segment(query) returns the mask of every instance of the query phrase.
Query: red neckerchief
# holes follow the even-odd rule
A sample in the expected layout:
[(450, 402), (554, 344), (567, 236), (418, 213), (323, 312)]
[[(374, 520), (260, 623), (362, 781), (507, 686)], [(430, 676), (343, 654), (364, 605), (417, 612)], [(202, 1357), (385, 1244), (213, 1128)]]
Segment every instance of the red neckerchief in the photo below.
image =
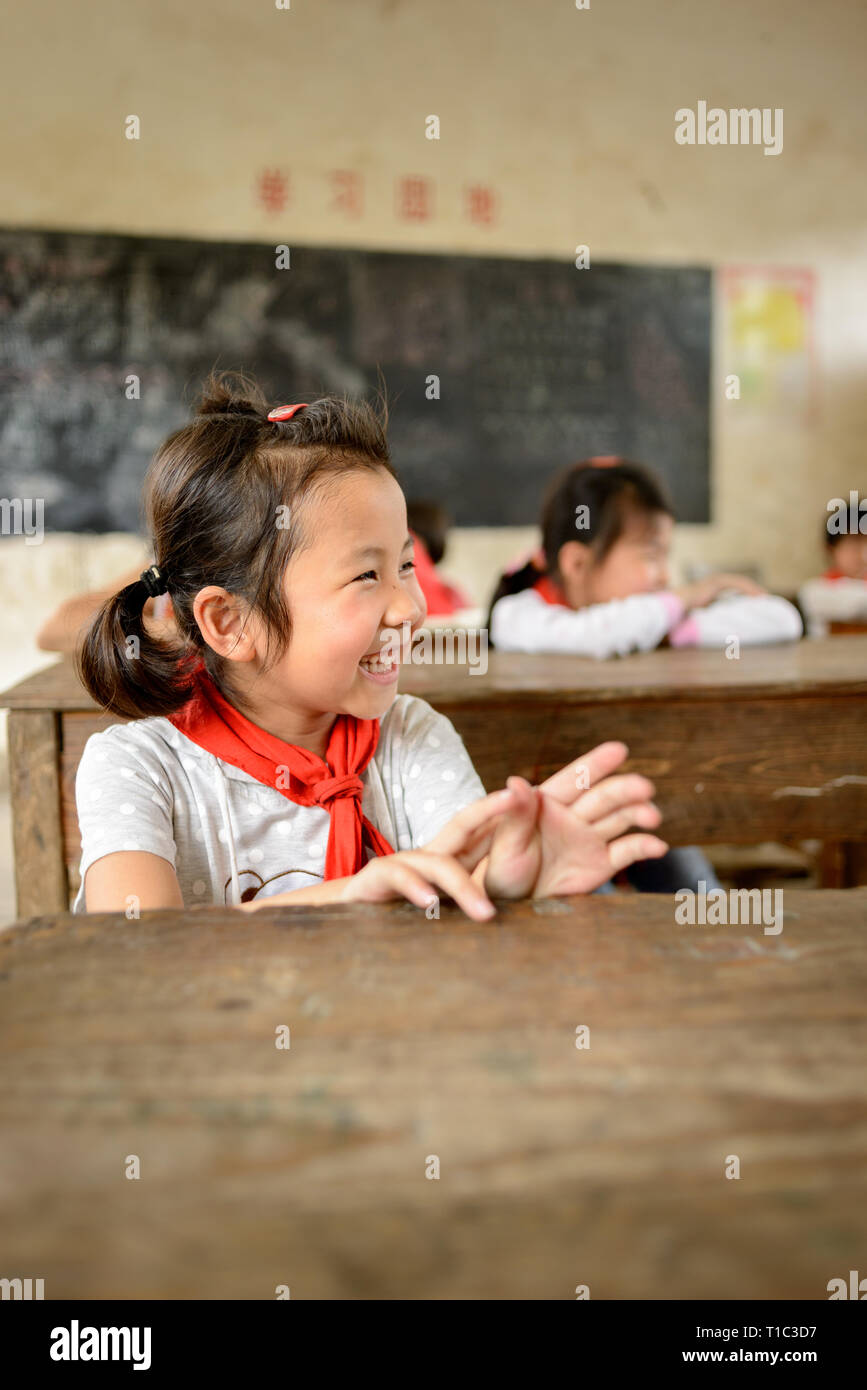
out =
[(180, 710), (169, 716), (170, 722), (194, 743), (300, 805), (326, 807), (331, 817), (324, 880), (350, 876), (364, 867), (363, 842), (365, 838), (377, 856), (395, 853), (389, 843), (361, 812), (363, 785), (361, 775), (376, 751), (380, 722), (340, 714), (335, 720), (329, 738), (325, 761), (305, 748), (286, 743), (255, 725), (224, 699), (201, 665), (194, 673), (194, 694)]
[(832, 567), (823, 574), (822, 578), (826, 580), (834, 581), (842, 579), (846, 577), (842, 572)]
[(532, 587), (535, 592), (539, 593), (546, 603), (570, 607), (563, 591), (548, 575), (544, 575), (534, 583)]

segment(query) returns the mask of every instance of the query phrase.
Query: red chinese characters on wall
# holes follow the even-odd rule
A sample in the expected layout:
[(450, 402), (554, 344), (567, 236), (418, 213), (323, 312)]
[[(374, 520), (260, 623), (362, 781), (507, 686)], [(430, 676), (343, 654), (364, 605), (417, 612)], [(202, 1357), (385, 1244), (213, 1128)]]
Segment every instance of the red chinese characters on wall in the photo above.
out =
[(289, 176), (280, 170), (273, 167), (262, 171), (257, 180), (257, 191), (259, 200), (267, 212), (274, 213), (283, 211), (287, 205), (289, 194)]
[(331, 181), (333, 193), (332, 208), (354, 218), (361, 216), (363, 209), (363, 182), (360, 174), (349, 170), (334, 170), (331, 175)]
[(465, 189), (465, 206), (468, 219), (475, 224), (486, 226), (493, 225), (496, 217), (496, 195), (490, 187), (473, 183)]
[(401, 176), (397, 183), (397, 214), (402, 220), (415, 221), (425, 221), (431, 218), (433, 207), (433, 188), (432, 181), (419, 175)]
[[(395, 186), (395, 213), (400, 220), (419, 223), (429, 221), (434, 217), (435, 201), (435, 182), (427, 177), (413, 174), (399, 176)], [(356, 221), (362, 217), (365, 209), (363, 176), (355, 170), (335, 169), (328, 176), (331, 192), (329, 210)], [(260, 171), (255, 184), (257, 201), (268, 214), (282, 213), (290, 203), (290, 177), (288, 172), (275, 166)], [(463, 213), (465, 220), (479, 227), (492, 227), (497, 220), (498, 200), (495, 190), (488, 185), (473, 183), (463, 189)]]

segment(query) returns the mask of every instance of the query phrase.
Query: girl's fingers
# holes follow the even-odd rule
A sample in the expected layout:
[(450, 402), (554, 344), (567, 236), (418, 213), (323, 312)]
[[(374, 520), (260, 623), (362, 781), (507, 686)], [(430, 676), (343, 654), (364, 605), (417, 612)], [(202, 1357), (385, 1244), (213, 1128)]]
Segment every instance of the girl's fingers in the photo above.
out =
[(640, 774), (633, 773), (609, 777), (585, 793), (572, 809), (575, 817), (588, 824), (593, 824), (628, 805), (649, 799), (655, 792), (654, 784)]
[(626, 806), (593, 824), (593, 831), (607, 842), (616, 838), (635, 825), (645, 830), (654, 829), (661, 823), (662, 815), (659, 809), (653, 802), (639, 801)]
[(535, 833), (541, 801), (541, 793), (523, 778), (511, 777), (507, 780), (507, 786), (513, 795), (513, 804), (498, 825), (494, 843), (500, 854), (515, 855), (523, 853), (531, 842)]
[(495, 818), (513, 806), (514, 794), (507, 788), (487, 795), (459, 811), (423, 849), (443, 854), (454, 854), (460, 852), (470, 838), (491, 825)]
[(609, 847), (609, 856), (612, 875), (641, 860), (659, 858), (669, 851), (668, 844), (654, 836), (646, 834), (632, 834), (612, 841)]
[(418, 907), (426, 909), (436, 899), (437, 895), (433, 887), (421, 874), (404, 862), (395, 861), (391, 868), (390, 881), (397, 894), (402, 896)]
[(572, 762), (541, 784), (541, 789), (548, 795), (565, 805), (570, 805), (578, 799), (587, 795), (587, 789), (610, 774), (625, 761), (628, 755), (628, 748), (623, 742), (611, 741), (599, 745)]
[(518, 776), (509, 776), (507, 780), (506, 788), (511, 798), (510, 813), (518, 809), (524, 811), (535, 805), (537, 794), (536, 790), (525, 778)]
[(425, 879), (438, 886), (449, 896), (474, 920), (487, 920), (496, 913), (494, 905), (465, 869), (452, 858), (444, 855), (432, 854), (426, 851), (407, 851), (404, 855), (413, 867), (417, 867)]

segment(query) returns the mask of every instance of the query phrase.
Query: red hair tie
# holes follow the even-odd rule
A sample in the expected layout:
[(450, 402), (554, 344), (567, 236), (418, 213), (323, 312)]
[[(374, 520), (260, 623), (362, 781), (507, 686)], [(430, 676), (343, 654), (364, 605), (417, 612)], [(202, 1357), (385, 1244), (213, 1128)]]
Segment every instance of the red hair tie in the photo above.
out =
[(290, 420), (295, 414), (299, 410), (306, 407), (309, 403), (300, 403), (298, 404), (280, 406), (270, 411), (267, 417), (268, 421), (283, 421)]
[(621, 461), (621, 456), (596, 456), (589, 459), (589, 463), (593, 466), (601, 468), (617, 466)]

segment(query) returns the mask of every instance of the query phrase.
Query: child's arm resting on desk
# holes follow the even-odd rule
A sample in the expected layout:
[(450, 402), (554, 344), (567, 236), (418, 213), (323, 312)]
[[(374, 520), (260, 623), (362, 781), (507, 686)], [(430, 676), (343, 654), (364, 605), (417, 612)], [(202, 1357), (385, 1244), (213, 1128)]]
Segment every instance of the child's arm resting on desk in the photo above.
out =
[[(657, 826), (660, 812), (647, 800), (653, 786), (638, 775), (602, 778), (591, 792), (580, 793), (565, 784), (575, 782), (573, 766), (546, 783), (548, 794), (516, 777), (507, 789), (489, 795), (458, 812), (427, 847), (374, 858), (355, 875), (240, 905), (240, 910), (251, 912), (274, 906), (299, 906), (335, 902), (382, 902), (403, 898), (423, 909), (436, 902), (440, 892), (450, 896), (472, 919), (485, 920), (495, 914), (489, 895), (517, 898), (589, 892), (638, 859), (659, 856), (668, 846), (651, 835), (621, 835), (631, 825)], [(120, 850), (97, 859), (85, 872), (86, 911), (143, 911), (184, 905), (173, 866), (158, 854)], [(623, 760), (627, 750), (613, 743), (592, 751), (584, 761), (594, 779)]]
[(141, 740), (134, 721), (131, 725), (114, 725), (88, 739), (76, 772), (76, 803), (82, 846), (80, 869), (84, 890), (83, 901), (75, 910), (96, 911), (124, 911), (132, 905), (139, 910), (184, 906), (175, 868), (177, 854), (173, 826), (173, 794), (157, 754)]
[(87, 912), (127, 912), (133, 905), (136, 912), (164, 908), (185, 907), (174, 868), (166, 859), (151, 853), (131, 851), (120, 851), (105, 855), (93, 863), (85, 872), (85, 903)]
[(798, 610), (784, 598), (769, 594), (724, 597), (706, 607), (693, 609), (669, 635), (671, 647), (690, 646), (722, 649), (734, 638), (744, 645), (762, 645), (797, 640), (802, 636), (803, 626)]
[(557, 604), (549, 604), (532, 589), (499, 600), (491, 615), (491, 640), (497, 650), (533, 653), (564, 653), (604, 659), (637, 651), (653, 650), (682, 618), (686, 610), (682, 600), (672, 592), (656, 592), (636, 595), (576, 610)]
[(449, 896), (473, 919), (485, 920), (494, 915), (495, 910), (477, 875), (470, 873), (470, 868), (479, 862), (489, 843), (496, 823), (516, 800), (513, 791), (503, 790), (478, 799), (458, 812), (440, 834), (439, 841), (414, 850), (402, 851), (372, 859), (354, 875), (243, 904), (241, 910), (253, 911), (274, 906), (291, 906), (333, 902), (362, 902), (379, 903), (403, 898), (421, 908), (427, 908), (438, 900), (438, 890)]
[[(423, 909), (436, 899), (438, 889), (453, 898), (470, 917), (482, 920), (494, 914), (493, 905), (466, 869), (452, 856), (421, 851), (409, 851), (374, 859), (355, 875), (237, 905), (240, 911), (254, 912), (276, 906), (299, 906), (343, 902), (382, 902), (403, 897)], [(136, 917), (142, 911), (185, 907), (175, 870), (168, 861), (153, 853), (121, 851), (107, 854), (93, 863), (85, 873), (86, 912), (124, 912)], [(472, 811), (485, 815), (486, 809), (480, 805)]]
[[(433, 905), (441, 892), (449, 896), (473, 919), (486, 920), (495, 914), (491, 895), (513, 899), (589, 893), (635, 861), (662, 856), (669, 846), (651, 833), (624, 834), (631, 826), (654, 829), (662, 817), (650, 800), (652, 784), (636, 774), (608, 776), (627, 756), (625, 744), (609, 743), (598, 747), (536, 788), (521, 778), (510, 778), (508, 787), (464, 807), (422, 848), (374, 858), (354, 876), (249, 903), (247, 910), (329, 901), (380, 902), (403, 898), (422, 909)], [(585, 774), (589, 774), (590, 790), (584, 790)]]
[[(71, 654), (75, 652), (83, 636), (104, 602), (120, 590), (139, 579), (139, 572), (131, 572), (118, 578), (113, 585), (106, 588), (79, 594), (61, 603), (43, 623), (36, 636), (37, 647), (41, 650)], [(165, 602), (166, 595), (158, 599), (148, 599), (143, 610), (146, 630), (155, 637), (175, 636), (177, 631), (169, 604)]]

